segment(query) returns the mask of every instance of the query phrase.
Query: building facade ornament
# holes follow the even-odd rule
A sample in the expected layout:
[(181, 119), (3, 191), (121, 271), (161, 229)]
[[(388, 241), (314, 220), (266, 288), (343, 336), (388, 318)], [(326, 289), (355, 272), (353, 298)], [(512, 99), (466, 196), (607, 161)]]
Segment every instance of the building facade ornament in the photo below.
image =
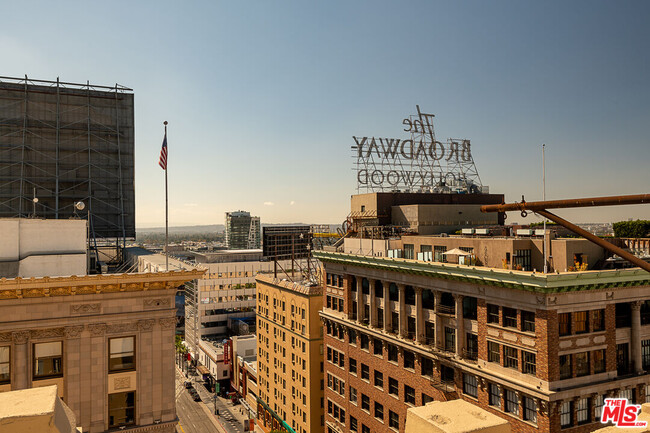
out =
[(161, 318), (163, 319), (159, 319), (159, 323), (163, 329), (170, 329), (176, 326), (176, 319), (174, 318)]
[(101, 312), (101, 303), (87, 303), (85, 304), (74, 304), (70, 306), (70, 310), (71, 314), (97, 314)]
[(12, 333), (8, 333), (8, 332), (6, 333), (0, 333), (0, 342), (11, 342), (12, 340)]
[(138, 322), (128, 322), (113, 324), (108, 324), (106, 328), (106, 334), (120, 333), (131, 332), (138, 330)]
[(42, 339), (47, 338), (64, 337), (64, 328), (52, 328), (50, 329), (46, 329), (34, 330), (30, 331), (30, 335), (32, 339)]
[(29, 331), (18, 331), (12, 333), (12, 337), (14, 345), (15, 344), (24, 344), (28, 342), (30, 335)]
[(147, 308), (162, 307), (166, 307), (170, 306), (170, 302), (169, 298), (153, 298), (149, 299), (145, 299), (144, 302), (144, 306)]
[(70, 339), (79, 338), (85, 326), (81, 325), (77, 325), (79, 326), (73, 326), (65, 327), (64, 331), (66, 339)]
[(99, 323), (95, 324), (92, 324), (88, 325), (88, 329), (90, 330), (91, 334), (91, 336), (95, 337), (102, 336), (105, 334), (107, 326), (105, 323)]
[(139, 320), (137, 323), (138, 329), (141, 331), (150, 331), (152, 330), (155, 323), (155, 319), (146, 319), (144, 320)]

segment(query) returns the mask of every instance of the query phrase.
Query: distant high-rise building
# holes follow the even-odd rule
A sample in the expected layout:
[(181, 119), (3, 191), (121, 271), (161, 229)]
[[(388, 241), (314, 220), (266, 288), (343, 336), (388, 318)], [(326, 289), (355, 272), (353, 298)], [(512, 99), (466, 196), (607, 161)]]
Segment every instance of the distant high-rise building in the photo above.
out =
[(242, 210), (233, 212), (226, 212), (225, 217), (225, 227), (226, 245), (228, 249), (259, 249), (261, 245), (260, 236), (260, 218), (253, 216), (248, 212)]

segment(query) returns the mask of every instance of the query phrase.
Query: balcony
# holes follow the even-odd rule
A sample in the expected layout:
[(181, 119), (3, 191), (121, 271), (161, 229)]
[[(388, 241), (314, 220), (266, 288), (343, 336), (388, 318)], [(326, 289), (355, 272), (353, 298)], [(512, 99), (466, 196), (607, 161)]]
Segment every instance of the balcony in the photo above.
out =
[(462, 349), (462, 355), (465, 359), (473, 361), (477, 361), (478, 357), (478, 352), (475, 350)]
[(448, 315), (455, 316), (455, 306), (441, 305), (436, 306), (438, 307), (437, 308), (436, 312), (439, 314), (443, 314)]
[(455, 392), (455, 385), (453, 380), (444, 380), (444, 381), (433, 378), (429, 378), (430, 382), (433, 387), (443, 392), (449, 393), (451, 392)]

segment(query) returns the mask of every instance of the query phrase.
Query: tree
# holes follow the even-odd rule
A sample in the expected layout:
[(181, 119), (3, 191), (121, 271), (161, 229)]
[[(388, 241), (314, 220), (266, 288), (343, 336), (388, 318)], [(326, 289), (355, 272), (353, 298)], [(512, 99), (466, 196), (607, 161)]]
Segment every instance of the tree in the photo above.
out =
[(625, 221), (617, 222), (613, 224), (613, 228), (615, 237), (624, 238), (642, 238), (650, 236), (650, 220), (637, 220), (635, 221)]

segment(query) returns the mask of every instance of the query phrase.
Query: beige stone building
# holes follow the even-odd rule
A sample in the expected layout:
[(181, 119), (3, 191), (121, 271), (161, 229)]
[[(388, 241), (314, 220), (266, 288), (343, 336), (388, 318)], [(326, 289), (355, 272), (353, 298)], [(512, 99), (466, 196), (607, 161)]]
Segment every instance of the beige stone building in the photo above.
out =
[(257, 310), (258, 324), (258, 388), (259, 396), (257, 404), (258, 425), (266, 432), (276, 429), (291, 433), (323, 432), (324, 420), (323, 392), (323, 328), (319, 318), (319, 313), (323, 305), (323, 295), (321, 286), (289, 282), (265, 275), (258, 275), (256, 279), (258, 306)]
[(72, 410), (84, 432), (102, 432), (119, 428), (132, 432), (174, 432), (177, 418), (175, 409), (174, 338), (175, 317), (174, 296), (177, 287), (190, 280), (202, 277), (202, 271), (174, 271), (175, 272), (26, 278), (1, 278), (0, 283), (0, 391), (6, 391), (57, 385), (59, 395)]

